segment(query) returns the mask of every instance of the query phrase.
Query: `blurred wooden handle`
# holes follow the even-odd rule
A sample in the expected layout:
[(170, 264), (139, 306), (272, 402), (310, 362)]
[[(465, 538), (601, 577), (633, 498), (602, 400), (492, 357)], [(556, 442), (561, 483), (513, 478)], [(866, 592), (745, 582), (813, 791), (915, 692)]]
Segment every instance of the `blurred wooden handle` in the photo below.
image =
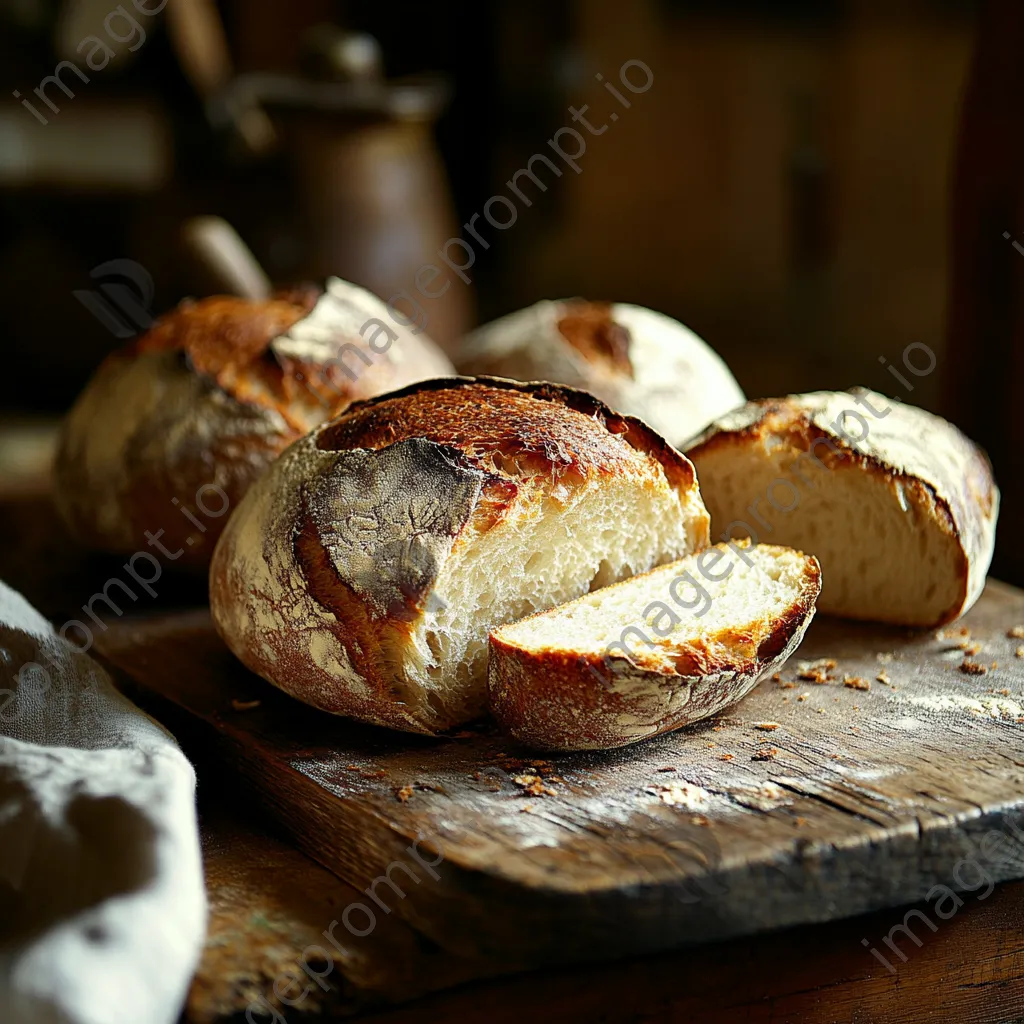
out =
[(251, 251), (232, 226), (222, 218), (214, 216), (195, 217), (186, 222), (182, 230), (183, 243), (197, 273), (201, 277), (204, 288), (208, 293), (230, 294), (256, 300), (268, 299), (272, 292), (271, 281)]

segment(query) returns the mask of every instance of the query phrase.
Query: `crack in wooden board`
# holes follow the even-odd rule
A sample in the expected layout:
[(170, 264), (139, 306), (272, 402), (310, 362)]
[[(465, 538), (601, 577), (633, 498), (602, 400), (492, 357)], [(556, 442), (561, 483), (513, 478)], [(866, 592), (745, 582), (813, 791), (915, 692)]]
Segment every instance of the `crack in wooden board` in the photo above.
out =
[[(395, 909), (426, 934), (448, 948), (500, 956), (525, 965), (600, 955), (602, 950), (629, 953), (843, 916), (921, 899), (935, 883), (951, 884), (956, 863), (974, 852), (972, 836), (1000, 826), (1024, 808), (1024, 709), (1024, 665), (1007, 630), (1024, 623), (1024, 593), (991, 581), (981, 601), (962, 622), (981, 649), (972, 659), (999, 666), (983, 675), (965, 675), (948, 650), (965, 639), (819, 618), (779, 681), (766, 681), (738, 706), (707, 722), (619, 751), (559, 756), (532, 754), (484, 723), (451, 737), (432, 740), (360, 725), (307, 709), (245, 671), (216, 638), (205, 611), (113, 625), (97, 642), (106, 660), (133, 681), (138, 699), (186, 714), (225, 763), (247, 779), (302, 848), (357, 887), (365, 887), (419, 835), (431, 837), (444, 853), (441, 882), (424, 882)], [(796, 678), (799, 661), (835, 659), (833, 680), (823, 686)], [(999, 879), (1024, 876), (1024, 846), (1015, 839), (1011, 853), (995, 866)], [(844, 687), (843, 677), (867, 679), (871, 690)], [(537, 795), (526, 792), (532, 775), (542, 779)]]

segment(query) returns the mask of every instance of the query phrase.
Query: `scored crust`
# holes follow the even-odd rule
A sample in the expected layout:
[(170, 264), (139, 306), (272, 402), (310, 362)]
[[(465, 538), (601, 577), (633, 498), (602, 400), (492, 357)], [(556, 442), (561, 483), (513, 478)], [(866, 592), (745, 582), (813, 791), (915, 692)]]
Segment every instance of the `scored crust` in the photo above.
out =
[[(751, 509), (726, 508), (719, 503), (718, 473), (729, 473), (730, 458), (739, 452), (774, 460), (791, 477), (799, 460), (812, 456), (823, 469), (861, 472), (879, 486), (887, 501), (915, 519), (917, 533), (933, 528), (948, 540), (952, 598), (936, 615), (906, 618), (905, 625), (943, 625), (967, 611), (982, 593), (994, 548), (999, 494), (986, 453), (945, 419), (863, 388), (853, 388), (846, 392), (819, 392), (751, 402), (713, 423), (684, 447), (697, 467), (714, 520), (751, 520)], [(843, 567), (825, 563), (826, 587), (818, 606), (821, 610), (870, 620), (877, 617), (872, 608), (834, 607), (829, 586)], [(768, 510), (765, 514), (774, 530), (781, 524), (788, 532), (771, 537), (814, 550), (813, 539), (795, 533), (792, 520)], [(875, 559), (892, 558), (892, 553), (878, 550)], [(901, 581), (894, 575), (890, 585), (897, 589)], [(764, 495), (750, 493), (752, 504)]]
[[(233, 509), (253, 480), (284, 447), (357, 399), (449, 370), (451, 366), (430, 341), (386, 321), (396, 339), (385, 352), (371, 347), (358, 328), (370, 318), (387, 313), (384, 304), (370, 293), (332, 278), (325, 291), (304, 288), (264, 302), (224, 296), (183, 303), (139, 339), (106, 358), (64, 421), (55, 470), (55, 499), (74, 534), (93, 547), (126, 554), (146, 546), (145, 531), (165, 531), (164, 547), (185, 552), (175, 564), (205, 567), (227, 515), (208, 516), (196, 504), (197, 489), (220, 489)], [(185, 507), (206, 529), (199, 530), (180, 512)], [(206, 507), (218, 508), (226, 499), (211, 495)]]
[(523, 384), (491, 378), (449, 378), (424, 382), (356, 404), (291, 447), (251, 489), (219, 542), (211, 569), (211, 604), (217, 629), (245, 665), (287, 692), (321, 709), (404, 730), (433, 733), (458, 724), (459, 714), (428, 702), (405, 668), (419, 656), (417, 627), (433, 609), (439, 578), (456, 551), (464, 559), (488, 532), (513, 515), (517, 521), (546, 516), (550, 501), (569, 500), (575, 488), (629, 480), (639, 494), (675, 494), (691, 551), (707, 545), (708, 522), (690, 463), (642, 422), (616, 414), (587, 394), (548, 384)]
[[(797, 649), (813, 617), (822, 577), (817, 560), (783, 548), (760, 544), (759, 557), (782, 555), (804, 559), (800, 590), (781, 614), (758, 613), (706, 635), (664, 643), (653, 649), (637, 645), (628, 658), (597, 653), (571, 640), (573, 606), (586, 601), (586, 597), (491, 632), (488, 672), (489, 707), (497, 721), (520, 741), (542, 749), (560, 751), (616, 748), (686, 726), (716, 713), (745, 697), (763, 677), (781, 667)], [(566, 617), (564, 645), (535, 648), (515, 637), (535, 619)], [(641, 591), (653, 579), (692, 569), (695, 559), (688, 558), (609, 586), (605, 591)], [(743, 551), (747, 543), (738, 541), (734, 550)], [(635, 602), (639, 608), (646, 599), (639, 595)]]

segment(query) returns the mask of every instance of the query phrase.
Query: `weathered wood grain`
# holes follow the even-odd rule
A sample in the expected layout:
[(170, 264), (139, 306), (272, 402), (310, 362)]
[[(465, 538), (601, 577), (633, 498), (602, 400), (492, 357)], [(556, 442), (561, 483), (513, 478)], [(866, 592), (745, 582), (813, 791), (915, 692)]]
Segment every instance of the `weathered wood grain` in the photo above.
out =
[[(815, 623), (798, 659), (835, 658), (834, 680), (821, 685), (796, 679), (796, 663), (718, 719), (637, 746), (603, 754), (535, 758), (485, 725), (443, 740), (415, 738), (332, 718), (297, 704), (242, 669), (215, 637), (205, 612), (114, 626), (98, 640), (105, 657), (166, 708), (174, 706), (202, 725), (212, 752), (249, 780), (285, 829), (321, 863), (362, 891), (419, 836), (444, 855), (437, 882), (427, 876), (391, 908), (444, 948), (520, 966), (629, 954), (846, 916), (920, 900), (935, 883), (957, 886), (952, 872), (983, 832), (1007, 826), (1024, 802), (1024, 661), (1014, 655), (1024, 641), (1005, 634), (1024, 621), (1024, 593), (992, 582), (981, 602), (961, 624), (972, 631), (969, 640), (822, 620)], [(989, 870), (995, 880), (1024, 876), (1024, 843), (1013, 832)], [(999, 665), (980, 676), (960, 672), (965, 642), (981, 643), (971, 662)], [(870, 681), (868, 691), (842, 685), (846, 676)]]

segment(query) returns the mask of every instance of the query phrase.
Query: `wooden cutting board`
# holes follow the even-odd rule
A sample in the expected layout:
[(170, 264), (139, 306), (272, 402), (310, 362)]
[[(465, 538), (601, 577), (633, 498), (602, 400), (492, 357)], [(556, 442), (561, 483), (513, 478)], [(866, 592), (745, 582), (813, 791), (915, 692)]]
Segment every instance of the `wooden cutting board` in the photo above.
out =
[[(1024, 625), (1024, 592), (991, 581), (978, 606), (947, 636), (819, 619), (778, 680), (765, 681), (741, 704), (711, 721), (613, 753), (536, 757), (485, 723), (436, 741), (370, 727), (315, 712), (243, 670), (217, 638), (205, 610), (112, 625), (97, 645), (135, 697), (249, 783), (299, 846), (362, 891), (389, 868), (402, 896), (381, 881), (346, 918), (357, 933), (385, 913), (398, 913), (442, 947), (512, 967), (628, 954), (845, 916), (921, 900), (936, 883), (959, 889), (977, 878), (961, 864), (986, 832), (1003, 829), (1009, 839), (982, 864), (993, 881), (1024, 876), (1024, 660), (1009, 630)], [(822, 682), (797, 678), (801, 662), (832, 658), (836, 667), (817, 672)], [(987, 668), (983, 675), (962, 672), (963, 661)], [(408, 850), (418, 836), (420, 864)]]

